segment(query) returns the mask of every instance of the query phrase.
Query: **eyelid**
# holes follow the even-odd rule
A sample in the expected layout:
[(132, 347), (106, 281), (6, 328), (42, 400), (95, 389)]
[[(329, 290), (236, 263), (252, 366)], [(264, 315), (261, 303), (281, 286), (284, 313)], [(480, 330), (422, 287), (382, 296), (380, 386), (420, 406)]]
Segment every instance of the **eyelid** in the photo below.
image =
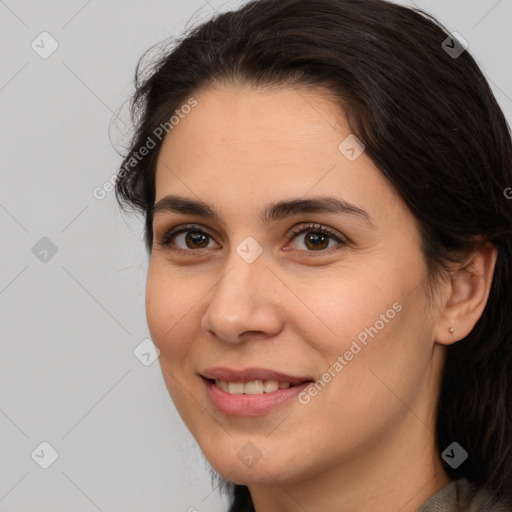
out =
[(312, 222), (301, 225), (300, 227), (291, 230), (289, 236), (293, 238), (300, 234), (304, 232), (310, 231), (314, 232), (317, 231), (328, 235), (336, 239), (341, 242), (349, 242), (348, 238), (340, 233), (336, 230), (328, 226), (318, 223), (310, 223)]

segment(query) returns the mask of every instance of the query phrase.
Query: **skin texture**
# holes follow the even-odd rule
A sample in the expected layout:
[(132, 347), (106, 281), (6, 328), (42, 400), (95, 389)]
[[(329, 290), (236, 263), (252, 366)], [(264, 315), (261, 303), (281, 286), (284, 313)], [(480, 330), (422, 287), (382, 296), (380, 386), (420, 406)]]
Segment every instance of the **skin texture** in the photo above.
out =
[[(220, 85), (195, 93), (198, 104), (165, 138), (157, 163), (155, 204), (168, 193), (209, 202), (222, 221), (165, 211), (154, 216), (154, 246), (148, 270), (146, 312), (152, 339), (161, 352), (159, 360), (165, 382), (176, 408), (214, 470), (232, 482), (249, 485), (257, 512), (341, 510), (345, 511), (413, 511), (450, 480), (443, 469), (434, 442), (435, 407), (446, 346), (469, 333), (484, 309), (497, 253), (488, 245), (475, 253), (466, 267), (439, 282), (434, 302), (428, 302), (425, 291), (426, 269), (415, 219), (366, 154), (351, 162), (337, 148), (351, 131), (343, 112), (319, 89), (284, 88), (263, 90), (237, 85)], [(357, 335), (374, 324), (397, 302), (403, 307), (307, 405), (295, 400), (257, 418), (221, 414), (210, 402), (198, 373), (210, 366), (241, 368), (260, 366), (316, 380), (346, 352)], [(355, 216), (320, 213), (295, 215), (266, 225), (259, 221), (258, 214), (270, 202), (331, 194), (358, 206), (369, 214), (373, 228)], [(311, 222), (331, 228), (351, 242), (344, 246), (331, 237), (317, 247), (310, 240), (316, 233), (315, 228), (291, 238), (290, 232)], [(166, 248), (158, 244), (165, 231), (185, 223), (196, 223), (209, 237), (186, 241), (184, 233), (176, 236)], [(264, 250), (250, 265), (235, 250), (250, 235)], [(262, 455), (256, 464), (248, 468), (236, 454), (250, 441)], [(456, 334), (447, 332), (453, 324)]]

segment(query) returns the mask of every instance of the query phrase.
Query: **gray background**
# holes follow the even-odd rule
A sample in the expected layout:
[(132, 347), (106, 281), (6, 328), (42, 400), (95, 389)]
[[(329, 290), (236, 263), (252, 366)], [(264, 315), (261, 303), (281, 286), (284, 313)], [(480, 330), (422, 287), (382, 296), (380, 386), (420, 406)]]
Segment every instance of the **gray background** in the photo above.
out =
[[(0, 215), (2, 246), (0, 269), (0, 510), (5, 512), (146, 511), (224, 511), (227, 505), (212, 485), (205, 461), (170, 401), (157, 362), (146, 367), (132, 352), (148, 335), (144, 305), (145, 283), (148, 261), (142, 240), (142, 218), (122, 216), (111, 191), (100, 201), (91, 192), (114, 175), (121, 160), (113, 148), (122, 141), (118, 122), (108, 133), (111, 119), (129, 97), (134, 69), (140, 54), (153, 43), (182, 32), (193, 15), (193, 25), (217, 11), (240, 5), (240, 1), (203, 0), (87, 1), (81, 0), (36, 2), (0, 0), (0, 40), (3, 51), (0, 69), (1, 155)], [(404, 5), (417, 5), (438, 17), (450, 31), (457, 31), (469, 42), (469, 49), (484, 71), (508, 119), (512, 119), (512, 0), (403, 0)], [(48, 59), (41, 58), (30, 46), (43, 30), (49, 32), (60, 46)], [(39, 466), (52, 455), (41, 443), (46, 440), (58, 453), (58, 458), (46, 470)], [(49, 244), (46, 236), (58, 251), (43, 253)]]

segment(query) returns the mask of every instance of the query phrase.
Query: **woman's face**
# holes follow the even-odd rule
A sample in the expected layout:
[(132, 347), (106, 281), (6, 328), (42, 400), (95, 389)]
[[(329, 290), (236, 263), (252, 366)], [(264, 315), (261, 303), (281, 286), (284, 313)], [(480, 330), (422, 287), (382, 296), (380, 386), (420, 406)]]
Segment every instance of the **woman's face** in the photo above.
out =
[[(313, 90), (283, 88), (272, 92), (226, 85), (195, 95), (198, 104), (166, 135), (157, 163), (154, 226), (154, 244), (149, 266), (146, 297), (147, 319), (153, 341), (159, 349), (163, 377), (176, 408), (214, 469), (231, 482), (259, 485), (288, 484), (339, 470), (364, 469), (398, 454), (404, 464), (413, 464), (415, 453), (430, 450), (438, 380), (444, 351), (433, 339), (439, 312), (428, 304), (424, 289), (426, 270), (415, 220), (364, 151), (349, 137), (351, 130), (341, 111)], [(263, 372), (228, 377), (230, 391), (248, 393), (233, 395), (211, 385), (202, 376), (215, 366), (238, 371), (259, 367)], [(244, 387), (240, 382), (248, 380), (276, 380), (264, 370), (318, 383), (277, 388), (270, 383), (262, 395), (260, 382)], [(208, 204), (214, 216), (170, 207), (169, 195)], [(167, 247), (160, 244), (166, 231), (187, 224), (187, 231), (170, 238)], [(298, 207), (272, 209), (277, 203), (297, 201)], [(327, 196), (345, 204), (344, 208), (325, 202)], [(321, 203), (325, 208), (309, 208), (305, 200)], [(332, 234), (319, 232), (317, 228), (327, 228)]]

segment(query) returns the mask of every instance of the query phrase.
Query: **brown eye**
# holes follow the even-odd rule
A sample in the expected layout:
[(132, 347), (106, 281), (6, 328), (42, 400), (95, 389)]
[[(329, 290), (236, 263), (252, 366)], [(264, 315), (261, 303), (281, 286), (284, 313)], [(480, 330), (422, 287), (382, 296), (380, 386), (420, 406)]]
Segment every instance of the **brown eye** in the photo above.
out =
[[(207, 248), (209, 240), (213, 238), (207, 233), (193, 225), (185, 225), (178, 228), (174, 228), (164, 233), (159, 242), (160, 246), (167, 247), (171, 245), (171, 244), (184, 251)], [(177, 243), (172, 241), (176, 239), (182, 241)]]
[(307, 250), (310, 252), (320, 252), (329, 248), (329, 241), (335, 241), (342, 245), (347, 245), (347, 242), (339, 237), (332, 229), (318, 224), (309, 224), (291, 233), (292, 240), (305, 232), (307, 236), (302, 237)]
[[(171, 250), (186, 252), (198, 252), (198, 249), (207, 249), (209, 244), (213, 239), (209, 234), (195, 225), (181, 225), (167, 231), (163, 234), (158, 242), (160, 246), (169, 248)], [(335, 231), (330, 228), (317, 224), (308, 224), (292, 232), (289, 239), (292, 240), (302, 234), (306, 234), (302, 238), (305, 249), (300, 249), (301, 252), (326, 252), (334, 246), (328, 244), (333, 241), (342, 246), (348, 245), (348, 241), (339, 236)]]
[(185, 232), (179, 233), (175, 236), (182, 234), (184, 235), (184, 242), (187, 247), (192, 249), (199, 248), (204, 248), (208, 245), (208, 241), (209, 235), (202, 232), (194, 231), (187, 231)]

